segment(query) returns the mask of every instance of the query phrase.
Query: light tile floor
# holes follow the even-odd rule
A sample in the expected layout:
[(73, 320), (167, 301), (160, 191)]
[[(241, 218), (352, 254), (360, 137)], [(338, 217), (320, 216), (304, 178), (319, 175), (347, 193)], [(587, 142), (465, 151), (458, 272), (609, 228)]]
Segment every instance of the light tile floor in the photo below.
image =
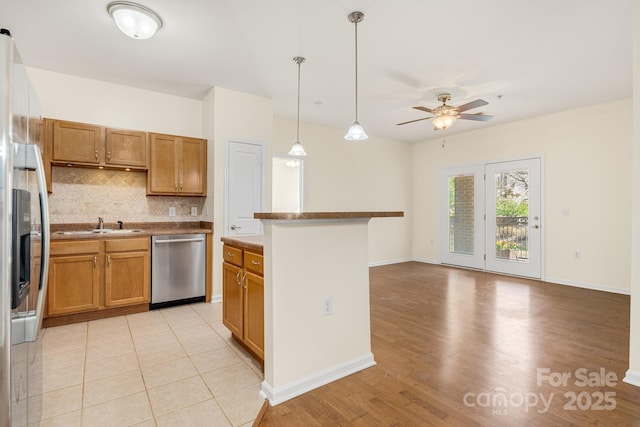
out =
[(259, 364), (252, 358), (232, 339), (229, 331), (221, 323), (221, 304), (199, 303), (45, 329), (41, 356), (42, 376), (42, 390), (29, 398), (29, 402), (42, 407), (41, 422), (42, 426), (236, 426), (251, 426), (263, 403), (259, 393), (263, 376)]

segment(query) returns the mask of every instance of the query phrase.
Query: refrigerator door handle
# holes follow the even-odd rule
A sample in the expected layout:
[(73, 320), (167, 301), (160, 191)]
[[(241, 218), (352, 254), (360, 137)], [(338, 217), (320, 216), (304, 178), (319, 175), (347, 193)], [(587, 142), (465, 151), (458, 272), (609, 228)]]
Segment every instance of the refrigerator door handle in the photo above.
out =
[[(41, 218), (41, 265), (39, 289), (35, 313), (30, 313), (26, 320), (26, 341), (36, 341), (42, 325), (43, 315), (47, 291), (49, 261), (50, 245), (50, 227), (47, 189), (43, 163), (39, 148), (36, 144), (15, 144), (19, 155), (14, 157), (14, 168), (32, 170), (36, 172), (36, 177), (38, 189)], [(21, 153), (22, 149), (26, 153)]]

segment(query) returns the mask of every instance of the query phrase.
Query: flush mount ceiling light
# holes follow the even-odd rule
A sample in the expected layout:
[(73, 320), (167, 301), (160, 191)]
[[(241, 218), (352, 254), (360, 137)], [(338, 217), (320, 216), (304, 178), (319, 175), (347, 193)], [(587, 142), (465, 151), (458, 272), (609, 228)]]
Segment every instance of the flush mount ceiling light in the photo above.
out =
[(367, 139), (368, 137), (363, 128), (358, 121), (358, 49), (357, 26), (364, 18), (364, 14), (359, 11), (354, 11), (348, 15), (349, 21), (355, 24), (355, 122), (352, 124), (344, 138), (347, 140), (357, 141)]
[(117, 26), (123, 33), (132, 38), (142, 40), (152, 37), (158, 29), (162, 27), (162, 20), (154, 11), (144, 6), (132, 2), (120, 1), (112, 2), (107, 5), (107, 11), (114, 20)]
[(294, 156), (306, 156), (307, 154), (304, 149), (299, 140), (300, 122), (300, 73), (301, 63), (305, 62), (305, 57), (294, 57), (292, 60), (298, 64), (298, 85), (297, 108), (297, 128), (296, 141), (291, 148), (288, 154)]

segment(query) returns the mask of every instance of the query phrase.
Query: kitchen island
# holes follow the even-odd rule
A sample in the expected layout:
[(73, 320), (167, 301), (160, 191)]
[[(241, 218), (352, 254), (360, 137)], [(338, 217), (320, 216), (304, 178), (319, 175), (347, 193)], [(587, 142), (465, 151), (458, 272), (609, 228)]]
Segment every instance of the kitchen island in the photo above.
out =
[(369, 299), (368, 223), (373, 218), (391, 218), (404, 216), (403, 212), (306, 212), (302, 213), (256, 213), (254, 217), (261, 220), (264, 226), (264, 380), (261, 393), (275, 405), (340, 378), (375, 365), (374, 356), (371, 351)]

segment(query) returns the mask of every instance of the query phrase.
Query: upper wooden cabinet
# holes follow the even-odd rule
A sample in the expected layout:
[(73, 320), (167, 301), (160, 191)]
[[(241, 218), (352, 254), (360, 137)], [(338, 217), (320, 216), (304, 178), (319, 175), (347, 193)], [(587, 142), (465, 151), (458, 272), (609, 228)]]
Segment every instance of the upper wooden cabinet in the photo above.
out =
[(51, 151), (51, 160), (53, 164), (77, 166), (94, 166), (118, 168), (125, 168), (143, 170), (147, 170), (147, 136), (146, 132), (108, 128), (96, 125), (57, 120), (51, 120), (51, 129), (49, 134)]
[(156, 195), (206, 196), (207, 155), (206, 140), (162, 134), (150, 133), (150, 161), (147, 179), (147, 195)]

